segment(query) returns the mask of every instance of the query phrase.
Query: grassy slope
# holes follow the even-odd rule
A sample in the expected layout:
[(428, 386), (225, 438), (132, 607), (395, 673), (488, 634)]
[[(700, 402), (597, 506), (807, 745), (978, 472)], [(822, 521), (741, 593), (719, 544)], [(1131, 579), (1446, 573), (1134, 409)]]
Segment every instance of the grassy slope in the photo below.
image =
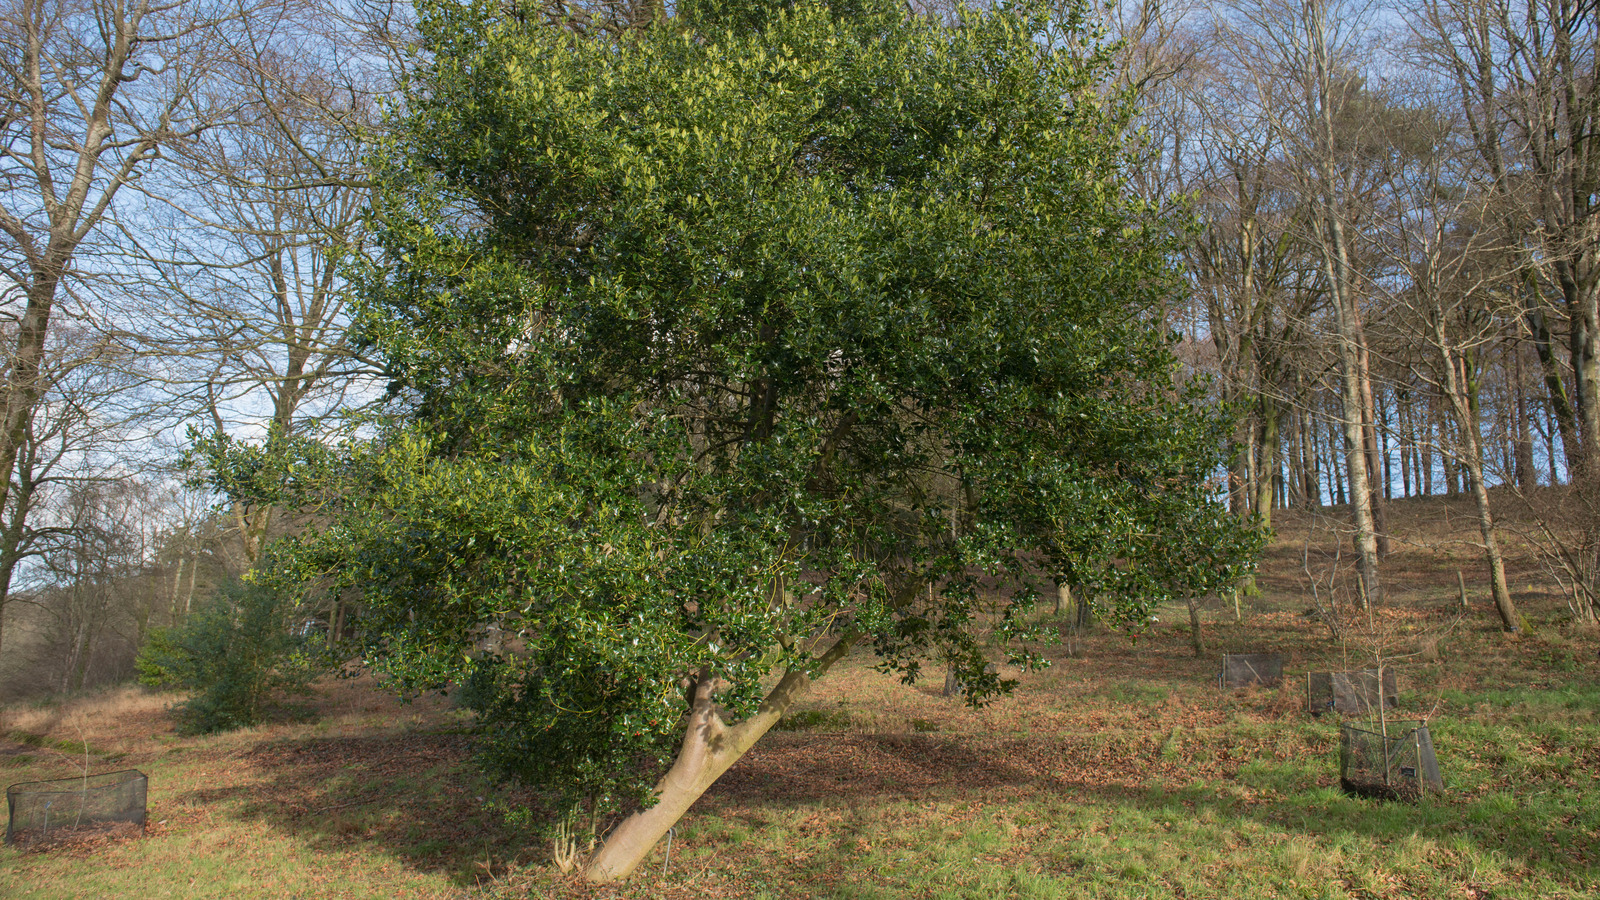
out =
[[(459, 715), (438, 701), (401, 706), (366, 681), (331, 682), (318, 690), (317, 719), (204, 738), (177, 738), (161, 710), (168, 699), (125, 690), (56, 709), (9, 710), (0, 742), (0, 773), (9, 782), (80, 773), (86, 738), (93, 772), (136, 766), (150, 774), (151, 827), (144, 838), (87, 842), (35, 853), (0, 848), (0, 897), (446, 897), (465, 896), (678, 897), (1600, 897), (1600, 640), (1555, 626), (1564, 605), (1526, 557), (1513, 569), (1514, 587), (1539, 633), (1515, 644), (1495, 632), (1464, 536), (1471, 522), (1432, 503), (1396, 504), (1403, 542), (1389, 567), (1394, 606), (1370, 617), (1350, 611), (1342, 644), (1306, 615), (1308, 572), (1324, 580), (1337, 559), (1324, 530), (1303, 519), (1285, 521), (1242, 625), (1221, 605), (1205, 610), (1210, 651), (1281, 650), (1289, 673), (1362, 665), (1374, 649), (1400, 656), (1435, 642), (1439, 659), (1400, 659), (1402, 716), (1428, 715), (1449, 791), (1413, 806), (1348, 799), (1337, 791), (1337, 723), (1306, 716), (1295, 680), (1278, 689), (1222, 692), (1215, 687), (1216, 657), (1194, 658), (1177, 608), (1138, 640), (1100, 631), (1005, 701), (979, 711), (872, 671), (869, 657), (854, 658), (706, 795), (636, 879), (619, 891), (590, 889), (553, 873), (532, 833), (477, 801), (509, 796), (472, 769)], [(1473, 614), (1457, 620), (1455, 570), (1462, 568), (1477, 599)]]

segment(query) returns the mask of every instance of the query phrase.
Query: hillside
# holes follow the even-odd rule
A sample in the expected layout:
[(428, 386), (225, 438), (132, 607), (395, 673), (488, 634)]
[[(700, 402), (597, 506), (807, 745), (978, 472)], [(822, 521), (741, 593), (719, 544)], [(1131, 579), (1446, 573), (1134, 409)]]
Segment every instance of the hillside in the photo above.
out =
[[(1467, 511), (1428, 499), (1394, 504), (1399, 538), (1387, 568), (1392, 602), (1370, 613), (1354, 607), (1335, 572), (1333, 594), (1344, 607), (1341, 642), (1315, 613), (1309, 582), (1326, 605), (1330, 572), (1350, 559), (1332, 544), (1325, 521), (1284, 513), (1258, 583), (1263, 591), (1240, 608), (1214, 600), (1202, 610), (1207, 655), (1193, 655), (1184, 609), (1167, 608), (1137, 637), (1094, 627), (1068, 647), (1051, 647), (1052, 667), (1026, 676), (1016, 696), (977, 711), (941, 694), (939, 678), (909, 687), (875, 671), (867, 654), (850, 659), (707, 794), (631, 883), (597, 891), (556, 873), (538, 833), (537, 794), (496, 785), (472, 766), (467, 719), (443, 697), (401, 704), (370, 676), (321, 682), (300, 719), (208, 738), (178, 737), (164, 711), (173, 698), (125, 688), (59, 705), (6, 709), (0, 769), (9, 783), (137, 767), (150, 775), (150, 825), (142, 835), (104, 831), (0, 850), (0, 895), (8, 897), (938, 897), (1584, 897), (1600, 893), (1600, 640), (1562, 625), (1566, 605), (1526, 545), (1516, 544), (1512, 583), (1533, 632), (1512, 642), (1498, 632), (1474, 563)], [(1305, 711), (1304, 672), (1362, 667), (1378, 652), (1393, 660), (1402, 693), (1395, 720), (1427, 717), (1447, 790), (1410, 804), (1351, 799), (1338, 790), (1338, 721)], [(1218, 689), (1220, 652), (1280, 651), (1288, 676), (1278, 688)], [(1457, 569), (1462, 572), (1472, 608), (1459, 610)], [(521, 803), (536, 811), (530, 819), (505, 813)]]

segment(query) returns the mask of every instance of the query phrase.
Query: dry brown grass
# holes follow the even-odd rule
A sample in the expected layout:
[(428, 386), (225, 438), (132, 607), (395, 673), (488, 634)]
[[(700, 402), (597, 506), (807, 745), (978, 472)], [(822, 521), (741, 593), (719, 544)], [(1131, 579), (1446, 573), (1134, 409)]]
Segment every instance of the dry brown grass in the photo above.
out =
[[(1095, 628), (1072, 657), (1053, 647), (1051, 668), (1023, 674), (1015, 696), (976, 710), (941, 694), (942, 671), (913, 686), (875, 670), (867, 653), (846, 660), (769, 736), (719, 782), (681, 823), (670, 862), (661, 847), (626, 889), (602, 891), (555, 874), (533, 832), (484, 809), (483, 797), (537, 805), (536, 796), (495, 784), (472, 767), (463, 714), (435, 695), (404, 704), (368, 676), (317, 684), (311, 718), (202, 738), (178, 737), (163, 710), (175, 698), (127, 688), (54, 706), (9, 709), (0, 762), (15, 782), (80, 773), (87, 739), (94, 771), (134, 767), (151, 773), (151, 827), (144, 837), (34, 854), (0, 850), (0, 894), (39, 897), (99, 896), (378, 897), (546, 896), (575, 897), (1046, 896), (1585, 897), (1600, 891), (1600, 817), (1591, 812), (1600, 793), (1600, 665), (1596, 635), (1562, 626), (1563, 602), (1521, 555), (1515, 588), (1536, 633), (1514, 643), (1498, 632), (1467, 540), (1473, 523), (1450, 504), (1394, 503), (1395, 523), (1410, 530), (1387, 564), (1392, 603), (1370, 613), (1346, 604), (1342, 643), (1311, 617), (1302, 560), (1329, 568), (1340, 557), (1329, 529), (1298, 513), (1283, 515), (1255, 597), (1235, 623), (1232, 605), (1213, 601), (1202, 615), (1208, 656), (1193, 656), (1182, 610), (1157, 610), (1159, 622), (1137, 637)], [(1379, 808), (1336, 795), (1335, 724), (1306, 717), (1299, 673), (1359, 667), (1380, 650), (1396, 660), (1406, 716), (1429, 715), (1437, 724), (1451, 796), (1417, 807)], [(1276, 689), (1218, 690), (1218, 652), (1281, 651), (1290, 680)], [(1463, 568), (1476, 605), (1463, 617), (1456, 606), (1455, 568)]]

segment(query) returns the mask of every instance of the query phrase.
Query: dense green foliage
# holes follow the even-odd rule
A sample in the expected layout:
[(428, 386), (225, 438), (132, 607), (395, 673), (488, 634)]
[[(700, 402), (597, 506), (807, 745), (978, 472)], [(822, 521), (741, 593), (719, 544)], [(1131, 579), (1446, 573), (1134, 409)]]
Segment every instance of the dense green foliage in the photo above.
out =
[(907, 16), (902, 3), (682, 3), (675, 17), (615, 42), (585, 39), (472, 4), (425, 7), (430, 66), (411, 82), (405, 113), (379, 158), (381, 264), (365, 274), (361, 335), (388, 363), (397, 410), (375, 439), (344, 454), (342, 492), (324, 507), (333, 524), (276, 551), (286, 573), (360, 595), (373, 656), (410, 688), (470, 682), (497, 760), (515, 773), (595, 799), (639, 801), (682, 734), (686, 686), (718, 679), (718, 705), (731, 720), (750, 713), (773, 674), (808, 666), (836, 639), (869, 641), (884, 666), (914, 679), (927, 659), (952, 661), (976, 703), (1012, 687), (987, 669), (987, 640), (1029, 665), (1035, 589), (1061, 577), (1095, 590), (1114, 619), (1139, 622), (1151, 603), (1235, 578), (1252, 544), (1210, 500), (1225, 423), (1182, 386), (1160, 311), (1172, 288), (1161, 224), (1122, 189), (1126, 111), (1102, 93), (1107, 58), (1080, 21), (1025, 8), (966, 13), (956, 27)]
[(189, 691), (193, 694), (175, 709), (180, 728), (190, 734), (222, 731), (260, 723), (283, 694), (302, 692), (319, 670), (302, 637), (294, 632), (294, 602), (283, 594), (261, 585), (229, 582), (198, 603), (190, 615), (171, 628), (153, 629), (136, 661), (140, 683)]

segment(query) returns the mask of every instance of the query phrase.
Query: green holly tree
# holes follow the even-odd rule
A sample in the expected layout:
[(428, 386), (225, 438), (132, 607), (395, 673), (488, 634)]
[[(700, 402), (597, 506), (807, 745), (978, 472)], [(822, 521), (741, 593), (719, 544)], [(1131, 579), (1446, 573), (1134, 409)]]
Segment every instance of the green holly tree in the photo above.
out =
[(1021, 666), (1038, 664), (1030, 610), (1037, 588), (1062, 577), (1095, 588), (1113, 617), (1141, 621), (1153, 602), (1230, 583), (1246, 564), (1253, 542), (1213, 502), (1226, 424), (1182, 379), (1161, 314), (1174, 289), (1166, 225), (1124, 187), (1129, 109), (1106, 89), (1108, 59), (1077, 5), (1066, 16), (1032, 4), (962, 12), (952, 24), (908, 14), (899, 0), (687, 0), (619, 39), (587, 38), (494, 2), (424, 4), (427, 66), (413, 78), (378, 159), (380, 262), (362, 275), (361, 337), (389, 366), (394, 413), (370, 439), (341, 450), (337, 492), (320, 507), (326, 525), (277, 549), (284, 572), (360, 595), (372, 656), (409, 688), (458, 684), (481, 715), (487, 754), (512, 773), (555, 789), (596, 818), (620, 817), (585, 866), (593, 880), (624, 878), (698, 796), (836, 662), (860, 646), (909, 679), (930, 659), (955, 666), (973, 703), (1015, 686), (987, 667), (990, 646)]

